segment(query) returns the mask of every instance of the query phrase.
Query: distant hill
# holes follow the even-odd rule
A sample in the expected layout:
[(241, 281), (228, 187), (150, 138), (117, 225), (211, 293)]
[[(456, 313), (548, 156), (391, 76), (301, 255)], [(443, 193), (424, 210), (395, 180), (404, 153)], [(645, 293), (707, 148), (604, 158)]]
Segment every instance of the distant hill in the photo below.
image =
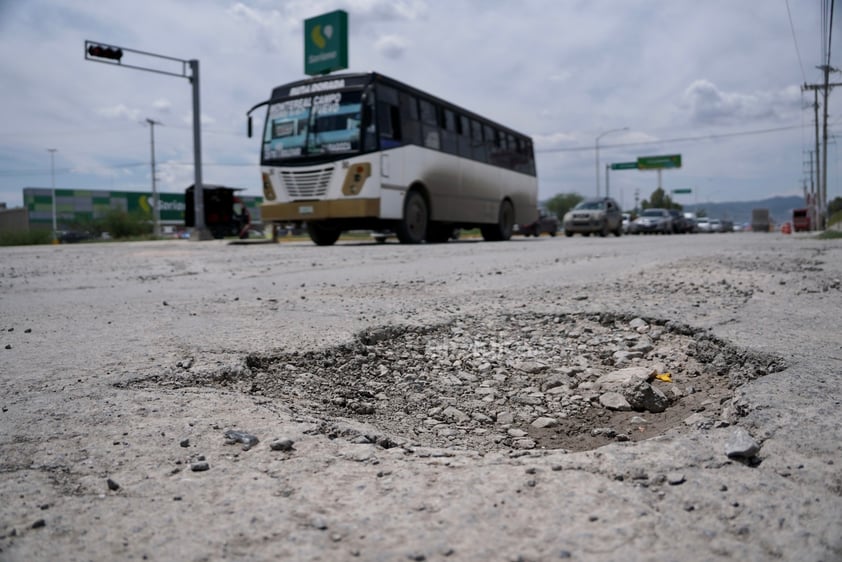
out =
[(779, 224), (792, 220), (792, 209), (805, 207), (804, 197), (799, 196), (780, 196), (756, 201), (738, 202), (706, 203), (684, 205), (684, 212), (698, 212), (703, 209), (709, 217), (730, 220), (737, 224), (751, 222), (751, 209), (760, 208), (765, 208), (769, 209), (773, 222)]

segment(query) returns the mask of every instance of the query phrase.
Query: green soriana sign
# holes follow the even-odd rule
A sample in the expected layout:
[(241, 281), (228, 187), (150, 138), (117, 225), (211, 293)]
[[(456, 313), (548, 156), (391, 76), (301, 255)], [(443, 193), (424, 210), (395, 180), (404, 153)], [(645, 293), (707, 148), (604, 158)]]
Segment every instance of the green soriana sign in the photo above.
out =
[(305, 74), (312, 76), (326, 74), (334, 71), (348, 68), (348, 13), (342, 10), (335, 11), (304, 20), (304, 63)]

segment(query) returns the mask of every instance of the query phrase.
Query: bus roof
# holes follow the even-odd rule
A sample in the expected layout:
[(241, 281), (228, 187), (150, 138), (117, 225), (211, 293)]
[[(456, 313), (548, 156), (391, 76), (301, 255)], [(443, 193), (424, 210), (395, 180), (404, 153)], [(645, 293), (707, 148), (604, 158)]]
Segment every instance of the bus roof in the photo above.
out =
[(397, 80), (376, 72), (366, 73), (349, 73), (321, 76), (304, 79), (279, 86), (274, 88), (269, 103), (282, 99), (309, 95), (324, 91), (359, 89), (374, 83), (381, 83), (429, 100), (449, 109), (454, 110), (476, 120), (490, 123), (507, 132), (522, 137), (529, 136), (502, 124), (419, 89)]

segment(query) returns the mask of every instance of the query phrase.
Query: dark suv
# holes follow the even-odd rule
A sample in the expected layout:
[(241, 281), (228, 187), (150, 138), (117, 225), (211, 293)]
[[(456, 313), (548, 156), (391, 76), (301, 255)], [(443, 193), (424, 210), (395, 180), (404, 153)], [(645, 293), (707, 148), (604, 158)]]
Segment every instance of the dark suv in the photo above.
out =
[(587, 199), (581, 202), (564, 216), (563, 226), (565, 235), (569, 237), (578, 232), (587, 237), (592, 233), (606, 236), (609, 232), (621, 237), (622, 231), (622, 215), (621, 210), (616, 201), (608, 197)]
[(537, 220), (529, 224), (517, 225), (517, 233), (527, 236), (533, 236), (538, 237), (543, 233), (547, 233), (551, 236), (554, 237), (559, 229), (559, 219), (553, 214), (549, 214), (539, 210), (539, 215)]

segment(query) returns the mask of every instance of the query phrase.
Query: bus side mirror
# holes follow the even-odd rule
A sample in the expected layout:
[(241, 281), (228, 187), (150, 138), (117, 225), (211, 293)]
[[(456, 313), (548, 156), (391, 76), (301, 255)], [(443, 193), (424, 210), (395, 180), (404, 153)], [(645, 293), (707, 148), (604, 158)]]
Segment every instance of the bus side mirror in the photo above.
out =
[(253, 133), (252, 119), (250, 115), (249, 114), (247, 121), (247, 132), (248, 138), (251, 138)]

